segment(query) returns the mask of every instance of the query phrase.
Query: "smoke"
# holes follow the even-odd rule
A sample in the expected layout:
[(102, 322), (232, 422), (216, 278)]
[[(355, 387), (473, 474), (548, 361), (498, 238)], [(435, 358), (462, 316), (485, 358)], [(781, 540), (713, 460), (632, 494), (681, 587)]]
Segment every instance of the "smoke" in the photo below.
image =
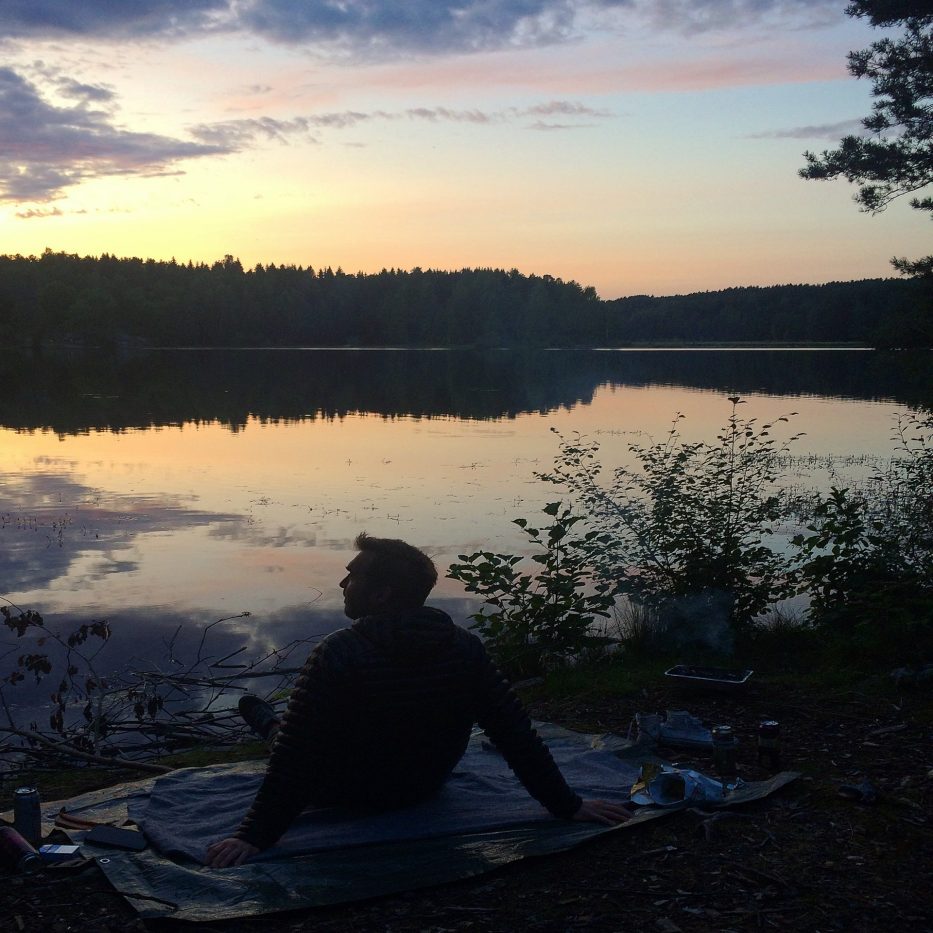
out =
[(679, 651), (687, 662), (692, 659), (699, 660), (705, 655), (731, 656), (734, 648), (734, 636), (730, 621), (735, 599), (732, 593), (710, 589), (687, 595), (669, 598), (659, 609), (659, 618), (667, 645)]

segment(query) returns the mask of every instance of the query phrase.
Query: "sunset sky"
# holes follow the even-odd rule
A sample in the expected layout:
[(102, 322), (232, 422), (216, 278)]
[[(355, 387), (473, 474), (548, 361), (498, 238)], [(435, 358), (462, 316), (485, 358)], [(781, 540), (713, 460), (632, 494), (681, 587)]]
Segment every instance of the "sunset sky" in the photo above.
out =
[(457, 5), (430, 0), (158, 0), (0, 0), (0, 253), (39, 254), (43, 249), (210, 262), (231, 253), (248, 266), (270, 262), (371, 272), (384, 268), (495, 266), (577, 280), (607, 298), (643, 293), (660, 295), (741, 285), (819, 282), (891, 275), (890, 256), (918, 257), (930, 250), (930, 219), (899, 201), (878, 217), (859, 213), (846, 182), (818, 183), (797, 178), (803, 151), (830, 148), (870, 110), (869, 86), (848, 76), (844, 56), (882, 34), (844, 15), (845, 0), (461, 0)]

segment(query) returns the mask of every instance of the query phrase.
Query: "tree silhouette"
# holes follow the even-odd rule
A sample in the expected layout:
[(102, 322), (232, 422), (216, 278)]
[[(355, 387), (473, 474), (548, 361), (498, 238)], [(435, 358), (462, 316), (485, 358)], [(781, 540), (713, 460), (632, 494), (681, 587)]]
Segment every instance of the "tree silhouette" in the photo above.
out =
[[(864, 212), (879, 213), (898, 197), (915, 194), (933, 182), (933, 4), (928, 0), (855, 0), (846, 8), (847, 15), (867, 18), (874, 27), (903, 27), (899, 37), (875, 41), (869, 48), (848, 53), (848, 71), (857, 78), (868, 77), (872, 82), (873, 107), (871, 115), (861, 121), (869, 135), (843, 137), (838, 148), (818, 155), (805, 151), (806, 166), (798, 172), (803, 178), (825, 180), (841, 176), (861, 187), (854, 198)], [(933, 255), (914, 260), (892, 258), (892, 264), (903, 274), (933, 278)], [(912, 208), (933, 212), (933, 197), (911, 197)]]

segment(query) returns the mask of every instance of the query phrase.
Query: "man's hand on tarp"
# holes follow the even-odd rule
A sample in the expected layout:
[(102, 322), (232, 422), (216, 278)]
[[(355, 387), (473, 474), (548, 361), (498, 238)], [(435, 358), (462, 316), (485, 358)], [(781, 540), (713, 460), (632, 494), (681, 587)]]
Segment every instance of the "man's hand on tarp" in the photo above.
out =
[(246, 859), (258, 853), (261, 849), (240, 839), (230, 837), (216, 842), (208, 846), (205, 864), (212, 868), (224, 868), (242, 864)]
[(610, 825), (618, 824), (628, 820), (633, 816), (632, 812), (621, 805), (607, 801), (590, 799), (584, 800), (572, 818), (577, 821), (590, 822), (598, 822)]

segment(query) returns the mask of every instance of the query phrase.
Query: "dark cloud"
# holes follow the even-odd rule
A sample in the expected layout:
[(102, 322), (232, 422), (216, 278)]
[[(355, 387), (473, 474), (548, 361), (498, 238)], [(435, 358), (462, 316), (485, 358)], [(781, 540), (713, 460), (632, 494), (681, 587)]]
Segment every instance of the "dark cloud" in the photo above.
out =
[(60, 67), (42, 60), (35, 60), (22, 71), (53, 87), (57, 94), (63, 97), (90, 105), (104, 105), (114, 101), (115, 97), (113, 90), (105, 86), (82, 83), (64, 73)]
[(130, 132), (114, 125), (112, 114), (88, 106), (95, 92), (107, 93), (105, 89), (73, 82), (67, 85), (81, 100), (72, 107), (57, 107), (42, 97), (35, 86), (12, 69), (0, 67), (0, 201), (48, 201), (65, 189), (86, 179), (98, 176), (148, 174), (161, 171), (181, 160), (231, 151), (224, 146), (180, 140), (149, 133)]
[(114, 99), (114, 92), (102, 85), (91, 85), (79, 82), (69, 78), (62, 78), (58, 83), (58, 91), (62, 96), (90, 103), (105, 103)]
[(572, 34), (576, 12), (583, 5), (577, 0), (469, 0), (456, 4), (440, 3), (435, 0), (346, 0), (342, 2), (307, 3), (303, 0), (246, 0), (235, 7), (237, 25), (278, 42), (298, 44), (312, 43), (357, 55), (366, 53), (378, 58), (401, 50), (429, 52), (468, 51), (506, 47), (540, 45), (564, 40)]
[[(558, 115), (575, 117), (602, 118), (611, 117), (611, 112), (568, 101), (553, 101), (526, 108), (509, 108), (499, 111), (484, 111), (477, 109), (458, 110), (442, 107), (419, 107), (393, 112), (379, 110), (369, 112), (345, 111), (298, 117), (288, 120), (269, 118), (248, 118), (198, 125), (190, 128), (191, 135), (203, 143), (216, 145), (226, 150), (245, 148), (262, 140), (288, 141), (289, 137), (298, 136), (314, 139), (308, 135), (315, 129), (347, 129), (372, 120), (394, 121), (404, 119), (434, 123), (450, 122), (483, 125), (506, 123), (531, 117)], [(591, 124), (567, 124), (566, 128), (575, 128)], [(544, 128), (536, 124), (532, 128)]]
[(22, 219), (29, 219), (44, 218), (56, 216), (62, 216), (63, 212), (58, 207), (54, 207), (50, 209), (30, 209), (23, 211), (19, 211), (15, 213), (16, 217)]
[(817, 139), (837, 140), (840, 136), (859, 134), (865, 129), (861, 118), (853, 118), (848, 120), (824, 124), (809, 125), (786, 129), (749, 134), (748, 138), (761, 139), (778, 139), (782, 138), (806, 140)]
[(344, 111), (298, 117), (286, 120), (267, 117), (237, 119), (210, 124), (201, 124), (191, 127), (189, 131), (194, 138), (204, 143), (231, 149), (245, 148), (260, 140), (272, 140), (286, 143), (290, 137), (301, 136), (312, 142), (317, 141), (310, 135), (312, 130), (321, 128), (344, 129), (374, 119), (394, 119), (400, 115), (378, 111), (367, 113), (352, 111)]
[(273, 140), (285, 143), (292, 136), (308, 136), (312, 124), (305, 118), (297, 118), (290, 120), (281, 120), (269, 117), (230, 120), (214, 124), (202, 124), (191, 128), (190, 133), (196, 139), (205, 144), (212, 145), (228, 150), (237, 150), (248, 146), (259, 140)]
[(0, 37), (25, 38), (96, 37), (136, 38), (180, 36), (213, 28), (218, 24), (218, 18), (227, 14), (231, 5), (227, 0), (108, 0), (3, 0), (0, 18)]
[[(467, 0), (453, 5), (432, 0), (325, 0), (137, 0), (118, 4), (112, 0), (84, 0), (68, 3), (57, 0), (4, 0), (0, 28), (0, 38), (60, 38), (173, 39), (219, 32), (246, 32), (278, 43), (317, 46), (319, 50), (355, 57), (387, 58), (401, 52), (443, 53), (541, 45), (565, 40), (573, 34), (579, 12), (594, 5), (588, 0)], [(628, 2), (597, 2), (599, 8), (627, 6)]]
[[(826, 25), (840, 20), (845, 6), (836, 0), (639, 0), (637, 7), (657, 25), (663, 28), (689, 32), (732, 28), (758, 24), (766, 20), (794, 20), (809, 26)], [(623, 4), (609, 3), (610, 7)]]
[(434, 108), (411, 108), (404, 112), (409, 118), (431, 122), (463, 122), (477, 124), (487, 124), (499, 121), (500, 115), (487, 113), (477, 110), (462, 110), (458, 111), (440, 107)]
[(588, 16), (627, 12), (665, 29), (688, 30), (730, 28), (769, 19), (789, 17), (815, 24), (837, 21), (842, 14), (840, 0), (462, 0), (456, 4), (427, 0), (155, 0), (136, 0), (120, 3), (113, 0), (4, 0), (0, 20), (0, 38), (50, 38), (183, 39), (221, 32), (238, 32), (261, 36), (275, 43), (312, 46), (320, 53), (355, 59), (385, 59), (408, 53), (439, 54), (546, 45), (565, 41), (575, 36)]

